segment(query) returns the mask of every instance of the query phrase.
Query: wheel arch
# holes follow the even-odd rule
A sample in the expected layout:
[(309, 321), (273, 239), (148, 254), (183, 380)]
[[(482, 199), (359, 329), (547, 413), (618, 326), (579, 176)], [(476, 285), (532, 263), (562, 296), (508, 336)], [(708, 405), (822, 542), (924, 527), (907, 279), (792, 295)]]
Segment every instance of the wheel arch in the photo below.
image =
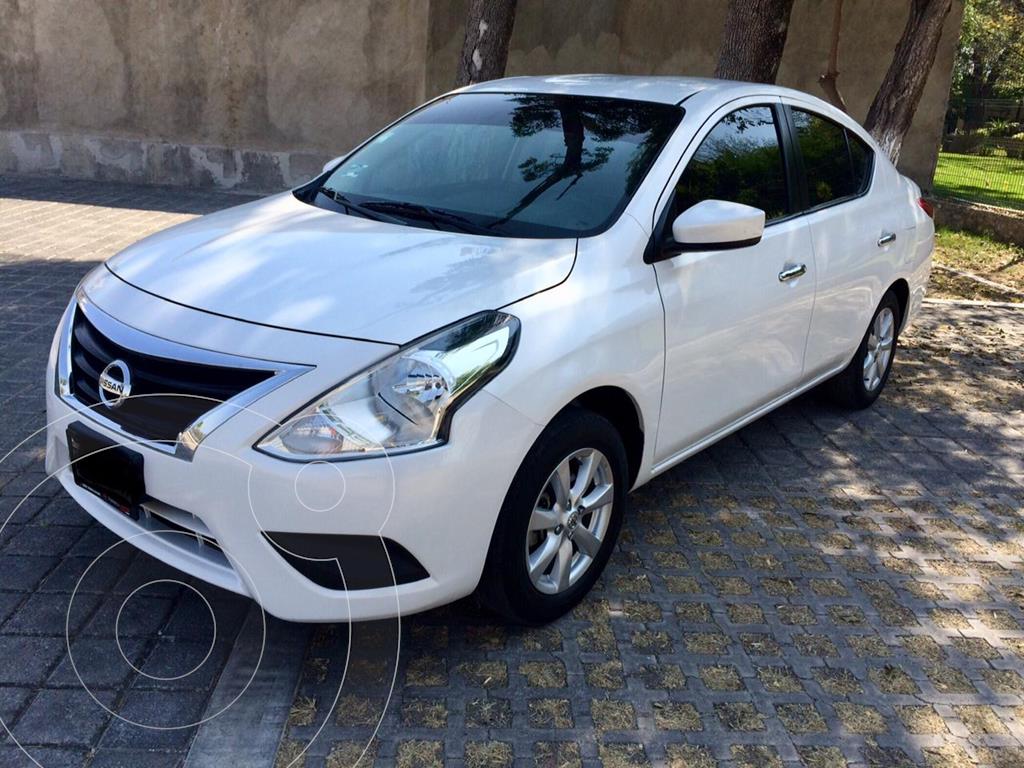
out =
[(611, 385), (592, 388), (577, 396), (563, 408), (580, 407), (602, 416), (613, 424), (622, 438), (626, 451), (630, 474), (628, 487), (632, 488), (637, 479), (643, 459), (645, 440), (645, 431), (642, 413), (635, 399), (623, 388)]
[(905, 326), (908, 318), (908, 314), (910, 295), (910, 287), (908, 281), (901, 277), (896, 280), (889, 286), (888, 290), (893, 292), (896, 296), (900, 307), (900, 329), (902, 330)]

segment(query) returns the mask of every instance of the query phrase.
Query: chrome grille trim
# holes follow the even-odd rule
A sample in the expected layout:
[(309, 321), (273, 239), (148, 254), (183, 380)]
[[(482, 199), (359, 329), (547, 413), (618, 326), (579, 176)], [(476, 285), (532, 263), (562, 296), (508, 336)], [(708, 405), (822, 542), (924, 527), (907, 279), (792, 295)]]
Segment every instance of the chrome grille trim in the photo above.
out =
[[(89, 419), (131, 441), (190, 462), (202, 441), (230, 417), (286, 383), (311, 370), (313, 366), (262, 360), (212, 351), (175, 342), (140, 331), (108, 315), (92, 302), (80, 287), (63, 315), (57, 357), (55, 390), (61, 400)], [(135, 435), (104, 415), (99, 407), (89, 405), (76, 398), (72, 388), (72, 334), (76, 312), (81, 312), (92, 325), (115, 344), (146, 355), (195, 364), (269, 372), (270, 377), (218, 404), (199, 416), (179, 434), (175, 443), (154, 441)]]

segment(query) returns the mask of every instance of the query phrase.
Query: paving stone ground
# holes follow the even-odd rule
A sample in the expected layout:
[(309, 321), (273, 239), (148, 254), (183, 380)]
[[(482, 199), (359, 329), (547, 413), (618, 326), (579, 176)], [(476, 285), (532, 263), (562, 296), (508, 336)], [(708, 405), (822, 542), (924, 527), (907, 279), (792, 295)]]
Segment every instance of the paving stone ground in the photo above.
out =
[[(91, 519), (52, 482), (45, 482), (42, 435), (32, 435), (45, 425), (42, 373), (54, 327), (76, 284), (90, 267), (150, 232), (236, 202), (237, 198), (142, 188), (84, 184), (54, 179), (0, 179), (0, 458), (0, 483), (0, 717), (24, 751), (0, 728), (0, 766), (126, 766), (176, 766), (182, 762), (197, 728), (183, 726), (200, 721), (250, 605), (249, 601), (203, 584), (196, 585), (211, 604), (213, 618), (194, 591), (175, 583), (144, 584), (160, 578), (196, 582), (122, 543)], [(197, 673), (185, 674), (208, 655)]]
[[(320, 626), (311, 635), (286, 732), (276, 757), (277, 766), (427, 765), (666, 766), (1024, 766), (1024, 310), (931, 304), (903, 342), (887, 391), (873, 409), (850, 415), (805, 395), (633, 493), (622, 543), (594, 594), (567, 618), (531, 631), (499, 625), (468, 601), (398, 622)], [(43, 765), (177, 765), (192, 734), (141, 731), (107, 715), (68, 673), (63, 623), (70, 588), (92, 556), (114, 541), (56, 490), (44, 485), (19, 509), (0, 535), (0, 715)], [(0, 454), (43, 424), (40, 377), (53, 328), (74, 284), (91, 265), (148, 232), (239, 200), (223, 195), (8, 177), (0, 180)], [(149, 684), (110, 657), (109, 615), (131, 584), (166, 573), (154, 560), (122, 549), (124, 556), (88, 576), (89, 590), (76, 597), (71, 621), (100, 700), (116, 711), (152, 716), (200, 710), (219, 669), (177, 690)], [(158, 659), (166, 667), (186, 668), (202, 645), (201, 618), (175, 622), (175, 613), (195, 610), (185, 589), (152, 592), (132, 613), (125, 654), (146, 661), (166, 644), (174, 647)], [(0, 466), (0, 520), (42, 479), (41, 442), (36, 438)], [(228, 616), (245, 602), (216, 592)], [(0, 766), (14, 752), (0, 742)]]

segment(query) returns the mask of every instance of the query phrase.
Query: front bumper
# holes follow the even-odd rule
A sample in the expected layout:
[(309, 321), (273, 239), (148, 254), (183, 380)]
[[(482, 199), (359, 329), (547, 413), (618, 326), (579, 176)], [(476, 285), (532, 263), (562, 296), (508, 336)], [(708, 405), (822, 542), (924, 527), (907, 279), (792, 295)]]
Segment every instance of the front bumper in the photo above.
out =
[[(54, 388), (54, 354), (47, 372), (47, 472), (57, 477), (71, 496), (97, 520), (136, 547), (181, 570), (223, 588), (252, 597), (275, 617), (295, 621), (371, 620), (421, 611), (470, 595), (479, 581), (497, 514), (515, 472), (541, 428), (485, 390), (474, 395), (454, 416), (449, 444), (428, 450), (374, 459), (308, 464), (283, 461), (254, 450), (252, 446), (271, 426), (363, 365), (357, 358), (382, 355), (380, 349), (355, 349), (363, 343), (265, 329), (184, 309), (120, 285), (117, 306), (148, 304), (141, 332), (174, 331), (171, 341), (202, 346), (205, 339), (239, 339), (243, 347), (255, 333), (263, 338), (263, 349), (290, 350), (310, 372), (291, 380), (225, 422), (204, 438), (189, 459), (137, 442), (59, 397)], [(424, 568), (428, 577), (394, 586), (365, 589), (328, 589), (301, 575), (264, 536), (264, 532), (385, 537), (407, 550)], [(75, 420), (143, 455), (148, 507), (194, 521), (185, 528), (202, 530), (217, 546), (183, 533), (168, 534), (160, 518), (145, 514), (134, 520), (75, 483), (69, 464), (66, 429)], [(103, 309), (103, 290), (89, 298)], [(176, 322), (164, 322), (173, 313)]]

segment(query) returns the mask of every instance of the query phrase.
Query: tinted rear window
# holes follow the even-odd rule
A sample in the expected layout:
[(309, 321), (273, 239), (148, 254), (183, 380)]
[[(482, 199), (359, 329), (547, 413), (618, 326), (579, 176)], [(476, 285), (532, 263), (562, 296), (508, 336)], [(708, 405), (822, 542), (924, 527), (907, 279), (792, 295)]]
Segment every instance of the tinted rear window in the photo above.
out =
[(808, 206), (814, 207), (858, 195), (868, 187), (873, 153), (866, 144), (839, 124), (816, 114), (793, 108), (792, 115), (807, 182)]

